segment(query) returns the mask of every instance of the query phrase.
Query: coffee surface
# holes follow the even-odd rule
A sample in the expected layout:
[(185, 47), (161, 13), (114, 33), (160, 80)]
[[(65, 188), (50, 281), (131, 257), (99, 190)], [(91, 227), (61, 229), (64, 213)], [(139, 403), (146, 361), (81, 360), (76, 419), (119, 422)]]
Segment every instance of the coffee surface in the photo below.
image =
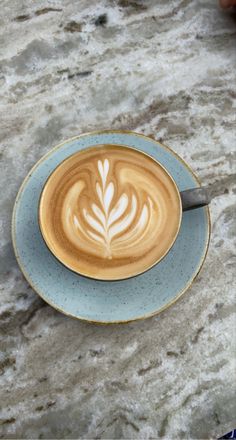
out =
[(162, 167), (153, 159), (140, 151), (120, 146), (105, 145), (87, 149), (77, 153), (65, 160), (52, 174), (47, 181), (41, 196), (39, 213), (40, 217), (40, 225), (43, 236), (49, 248), (59, 260), (72, 270), (93, 278), (106, 280), (127, 278), (145, 271), (163, 257), (172, 244), (178, 231), (181, 215), (181, 208), (179, 194), (175, 184), (172, 179)]

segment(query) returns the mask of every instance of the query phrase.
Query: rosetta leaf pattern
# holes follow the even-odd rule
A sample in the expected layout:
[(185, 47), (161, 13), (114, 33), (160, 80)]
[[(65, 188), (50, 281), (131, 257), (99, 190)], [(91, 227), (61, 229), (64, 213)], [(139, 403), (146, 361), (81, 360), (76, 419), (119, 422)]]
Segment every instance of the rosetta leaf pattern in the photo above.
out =
[[(115, 192), (114, 183), (108, 179), (109, 175), (110, 165), (108, 158), (104, 160), (98, 160), (97, 165), (99, 179), (95, 187), (100, 206), (94, 202), (91, 203), (91, 210), (83, 209), (82, 213), (85, 221), (88, 227), (84, 233), (97, 243), (103, 246), (105, 253), (105, 257), (111, 259), (112, 257), (112, 242), (120, 237), (122, 242), (122, 237), (135, 219), (138, 207), (138, 203), (136, 195), (133, 193), (130, 201), (127, 194), (124, 191), (117, 201), (114, 200)], [(147, 218), (148, 208), (146, 204), (143, 205), (139, 218), (136, 222), (136, 228), (134, 225), (134, 233), (138, 225), (141, 225), (141, 230), (145, 225), (144, 217)], [(81, 224), (75, 215), (74, 220), (74, 225), (81, 228)]]

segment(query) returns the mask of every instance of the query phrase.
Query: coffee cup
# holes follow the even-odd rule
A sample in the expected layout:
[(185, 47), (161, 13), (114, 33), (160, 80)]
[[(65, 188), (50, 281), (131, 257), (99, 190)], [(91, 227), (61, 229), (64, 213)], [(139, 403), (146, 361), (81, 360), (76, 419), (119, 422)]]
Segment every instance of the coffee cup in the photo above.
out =
[(115, 281), (129, 278), (142, 274), (160, 262), (171, 249), (179, 233), (183, 212), (206, 205), (210, 202), (206, 188), (195, 188), (180, 192), (172, 176), (156, 159), (141, 151), (131, 147), (116, 145), (100, 145), (79, 151), (61, 162), (48, 178), (42, 190), (39, 205), (39, 225), (44, 241), (54, 256), (69, 269), (81, 275), (97, 280)]

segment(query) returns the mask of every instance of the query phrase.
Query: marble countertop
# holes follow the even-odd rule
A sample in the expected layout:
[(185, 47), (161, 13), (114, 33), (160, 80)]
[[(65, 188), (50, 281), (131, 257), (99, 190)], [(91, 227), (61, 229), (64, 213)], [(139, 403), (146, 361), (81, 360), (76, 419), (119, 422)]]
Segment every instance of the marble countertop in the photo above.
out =
[[(235, 223), (236, 89), (236, 15), (219, 9), (217, 0), (89, 0), (21, 0), (2, 0), (0, 10), (0, 173), (1, 182), (0, 203), (0, 349), (0, 438), (111, 439), (201, 439), (216, 438), (235, 427), (235, 339)], [(129, 129), (153, 136), (175, 149), (193, 168), (204, 184), (211, 184), (214, 198), (211, 205), (212, 235), (208, 256), (201, 273), (192, 287), (176, 304), (161, 314), (145, 321), (119, 326), (94, 326), (65, 317), (43, 302), (26, 282), (16, 263), (11, 245), (10, 224), (14, 200), (22, 180), (34, 163), (53, 146), (65, 139), (86, 131), (104, 128)]]

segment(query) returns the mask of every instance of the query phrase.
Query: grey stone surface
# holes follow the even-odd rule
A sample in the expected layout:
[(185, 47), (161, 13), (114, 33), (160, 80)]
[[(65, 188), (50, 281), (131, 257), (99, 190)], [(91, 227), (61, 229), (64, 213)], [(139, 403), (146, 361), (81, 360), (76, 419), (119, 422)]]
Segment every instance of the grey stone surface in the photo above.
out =
[[(219, 10), (216, 0), (89, 0), (2, 0), (0, 6), (0, 165), (1, 169), (0, 218), (0, 327), (1, 331), (0, 380), (0, 438), (56, 438), (149, 439), (153, 438), (182, 439), (216, 438), (235, 426), (235, 289), (235, 163), (236, 33), (236, 15)], [(12, 208), (19, 185), (35, 161), (60, 141), (86, 131), (103, 128), (131, 129), (153, 136), (171, 146), (193, 167), (204, 184), (211, 184), (214, 198), (211, 205), (212, 237), (208, 256), (203, 269), (192, 287), (179, 302), (161, 314), (145, 321), (122, 326), (98, 326), (86, 324), (63, 316), (44, 303), (25, 281), (16, 263), (11, 245), (10, 226)]]

